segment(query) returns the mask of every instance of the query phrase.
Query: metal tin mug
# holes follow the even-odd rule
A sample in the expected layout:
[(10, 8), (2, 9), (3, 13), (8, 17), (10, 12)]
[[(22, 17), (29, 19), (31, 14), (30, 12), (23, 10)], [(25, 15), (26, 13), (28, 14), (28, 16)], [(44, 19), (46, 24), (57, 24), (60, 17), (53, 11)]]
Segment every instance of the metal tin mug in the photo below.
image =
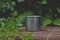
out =
[(26, 30), (29, 31), (39, 31), (40, 27), (40, 18), (42, 17), (38, 16), (27, 16), (26, 19)]

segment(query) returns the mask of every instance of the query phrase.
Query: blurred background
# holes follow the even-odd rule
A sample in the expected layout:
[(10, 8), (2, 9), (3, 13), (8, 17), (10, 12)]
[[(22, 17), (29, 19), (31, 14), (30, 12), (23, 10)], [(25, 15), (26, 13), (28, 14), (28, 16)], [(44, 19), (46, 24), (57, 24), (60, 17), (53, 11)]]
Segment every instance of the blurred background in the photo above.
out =
[(22, 25), (24, 25), (25, 21), (24, 23), (25, 19), (26, 16), (37, 15), (41, 16), (42, 19), (41, 24), (43, 26), (51, 25), (55, 25), (60, 26), (60, 0), (0, 0), (0, 19), (5, 18), (5, 19), (14, 18), (15, 21), (17, 21), (17, 24)]

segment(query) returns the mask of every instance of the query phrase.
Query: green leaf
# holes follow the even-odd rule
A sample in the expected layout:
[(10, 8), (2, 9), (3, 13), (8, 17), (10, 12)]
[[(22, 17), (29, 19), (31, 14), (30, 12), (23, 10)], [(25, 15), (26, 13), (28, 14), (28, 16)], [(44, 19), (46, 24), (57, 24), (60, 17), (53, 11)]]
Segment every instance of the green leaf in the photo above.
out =
[(41, 0), (41, 4), (47, 4), (47, 0)]
[(60, 8), (56, 8), (59, 13), (60, 13)]
[(52, 20), (50, 19), (44, 19), (43, 22), (43, 26), (44, 26), (48, 25), (52, 23)]
[(23, 40), (25, 40), (24, 35), (22, 33), (18, 33), (18, 36)]
[(11, 14), (12, 17), (14, 17), (18, 15), (18, 11), (16, 10), (14, 10)]
[(12, 12), (14, 9), (14, 7), (12, 6), (10, 8)]
[(53, 24), (60, 26), (60, 18), (56, 18), (58, 19), (54, 20), (54, 23)]
[(10, 4), (8, 2), (7, 7), (8, 11), (10, 8)]
[(2, 8), (5, 8), (6, 7), (6, 3), (2, 3)]
[(16, 4), (13, 0), (11, 3), (12, 6), (15, 6)]
[(25, 19), (26, 16), (33, 15), (33, 12), (25, 11), (25, 12), (17, 17), (16, 22), (17, 20), (17, 25), (19, 25), (23, 23)]
[(26, 40), (28, 40), (32, 39), (33, 32), (32, 34), (32, 32), (28, 34), (27, 33)]
[(5, 25), (4, 21), (3, 23), (2, 21), (1, 26), (4, 27)]

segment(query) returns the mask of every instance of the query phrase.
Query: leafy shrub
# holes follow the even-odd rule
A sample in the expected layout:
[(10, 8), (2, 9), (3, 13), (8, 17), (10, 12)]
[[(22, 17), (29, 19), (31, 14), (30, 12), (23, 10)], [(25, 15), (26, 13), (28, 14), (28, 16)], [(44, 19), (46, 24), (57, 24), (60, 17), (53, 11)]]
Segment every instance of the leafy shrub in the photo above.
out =
[(32, 32), (28, 34), (27, 33), (26, 37), (21, 33), (18, 34), (19, 37), (23, 40), (33, 40), (32, 35), (33, 33)]
[[(10, 37), (17, 34), (17, 33), (19, 33), (18, 28), (19, 28), (18, 25), (22, 24), (24, 21), (25, 18), (27, 15), (33, 15), (33, 13), (32, 12), (27, 12), (18, 16), (18, 17), (14, 18), (14, 17), (9, 17), (6, 20), (5, 18), (0, 19), (0, 39), (2, 39), (3, 40), (4, 39), (4, 40), (14, 40)], [(29, 37), (26, 40), (28, 40)], [(14, 14), (15, 12), (13, 12)], [(29, 13), (27, 14), (27, 13)], [(17, 13), (17, 12), (16, 13)], [(20, 34), (19, 35), (20, 35)]]
[(50, 19), (45, 19), (42, 21), (43, 27), (48, 25), (52, 23), (52, 20)]
[(6, 10), (10, 10), (13, 11), (14, 9), (15, 4), (16, 6), (16, 2), (12, 0), (1, 0), (0, 3), (0, 11), (6, 12)]
[(17, 24), (18, 26), (22, 26), (20, 25), (23, 24), (25, 21), (26, 16), (34, 15), (33, 14), (33, 12), (29, 11), (25, 11), (24, 13), (20, 15), (16, 18)]
[(58, 17), (56, 20), (55, 19), (53, 24), (60, 26), (60, 19)]

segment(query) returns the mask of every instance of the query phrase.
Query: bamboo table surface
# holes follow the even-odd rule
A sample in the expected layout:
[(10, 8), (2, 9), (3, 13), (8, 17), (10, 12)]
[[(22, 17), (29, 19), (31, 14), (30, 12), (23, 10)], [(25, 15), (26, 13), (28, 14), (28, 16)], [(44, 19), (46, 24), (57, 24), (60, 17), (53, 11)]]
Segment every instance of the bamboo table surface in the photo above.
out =
[[(40, 31), (33, 32), (32, 38), (33, 36), (34, 40), (60, 40), (60, 27), (52, 27), (48, 26), (50, 27), (45, 27), (40, 29)], [(27, 32), (25, 27), (20, 27), (19, 30), (22, 34), (26, 36), (29, 32), (30, 33), (28, 30)]]

